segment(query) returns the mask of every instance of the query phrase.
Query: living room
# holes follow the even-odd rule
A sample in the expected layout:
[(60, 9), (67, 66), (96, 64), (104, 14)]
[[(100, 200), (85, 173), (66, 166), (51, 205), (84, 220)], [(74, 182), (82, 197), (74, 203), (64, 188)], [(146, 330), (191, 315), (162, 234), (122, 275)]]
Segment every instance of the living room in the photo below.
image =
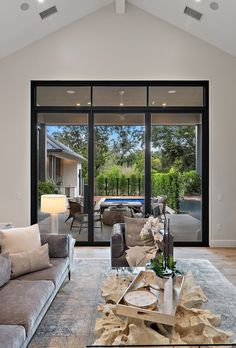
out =
[[(36, 163), (37, 153), (32, 152), (32, 143), (37, 141), (32, 135), (38, 124), (31, 121), (34, 116), (49, 110), (49, 106), (43, 110), (44, 105), (33, 105), (31, 82), (48, 83), (57, 83), (71, 82), (70, 87), (75, 84), (119, 81), (141, 84), (150, 86), (154, 81), (161, 84), (168, 83), (208, 82), (209, 102), (207, 106), (209, 131), (202, 136), (206, 142), (202, 159), (203, 167), (207, 168), (205, 199), (201, 201), (205, 208), (205, 219), (201, 220), (202, 230), (206, 231), (205, 245), (178, 246), (174, 248), (175, 259), (207, 259), (236, 286), (235, 257), (236, 242), (234, 210), (235, 206), (234, 174), (235, 170), (234, 151), (234, 128), (235, 124), (234, 111), (235, 95), (234, 91), (236, 64), (234, 43), (231, 36), (233, 22), (232, 15), (235, 4), (231, 0), (227, 3), (195, 0), (177, 1), (175, 5), (169, 0), (143, 1), (139, 0), (121, 1), (70, 1), (67, 6), (61, 1), (35, 1), (27, 3), (6, 4), (2, 13), (0, 42), (2, 47), (0, 53), (1, 124), (0, 149), (1, 166), (0, 197), (0, 222), (12, 224), (15, 228), (29, 226), (36, 222), (37, 209), (32, 201), (37, 202), (37, 197), (31, 195), (37, 188), (37, 181), (32, 163)], [(29, 346), (34, 347), (46, 346), (51, 347), (82, 347), (93, 343), (91, 338), (81, 334), (81, 330), (91, 334), (83, 325), (94, 325), (97, 314), (93, 312), (96, 307), (91, 305), (87, 313), (80, 305), (89, 299), (80, 290), (90, 289), (89, 296), (93, 297), (96, 286), (101, 287), (100, 273), (102, 268), (108, 267), (111, 257), (108, 237), (105, 241), (107, 246), (99, 245), (103, 232), (98, 234), (100, 239), (97, 244), (87, 237), (87, 246), (80, 243), (81, 232), (74, 250), (74, 262), (70, 281), (59, 292), (54, 301), (58, 307), (51, 315), (54, 321), (58, 317), (58, 323), (51, 323), (49, 310)], [(199, 22), (183, 13), (186, 5), (203, 14)], [(56, 5), (58, 12), (42, 21), (38, 13)], [(74, 176), (78, 178), (79, 170), (87, 165), (86, 158), (78, 160), (74, 154), (75, 170)], [(151, 187), (146, 197), (137, 191), (139, 199), (151, 200)], [(75, 311), (82, 311), (85, 319), (81, 320)], [(76, 228), (71, 231), (69, 223), (67, 233), (72, 236)], [(91, 170), (89, 183), (94, 179), (94, 170)], [(50, 232), (50, 226), (48, 222), (43, 232)], [(95, 279), (96, 285), (90, 283), (89, 275)], [(117, 113), (121, 115), (123, 106), (119, 105)], [(90, 234), (95, 225), (90, 221)], [(90, 203), (95, 202), (93, 190)], [(64, 125), (61, 120), (57, 119), (57, 125)], [(94, 268), (94, 272), (87, 273), (88, 268)], [(68, 298), (70, 306), (66, 307), (65, 303)], [(63, 223), (69, 214), (63, 215)], [(11, 10), (14, 15), (11, 19), (9, 15)], [(72, 297), (63, 298), (65, 293)], [(109, 226), (105, 224), (104, 234)], [(86, 113), (89, 108), (94, 106), (87, 105)], [(67, 160), (68, 151), (63, 160)], [(119, 102), (123, 103), (119, 94)], [(80, 297), (74, 296), (78, 292)], [(93, 266), (89, 267), (89, 261)]]

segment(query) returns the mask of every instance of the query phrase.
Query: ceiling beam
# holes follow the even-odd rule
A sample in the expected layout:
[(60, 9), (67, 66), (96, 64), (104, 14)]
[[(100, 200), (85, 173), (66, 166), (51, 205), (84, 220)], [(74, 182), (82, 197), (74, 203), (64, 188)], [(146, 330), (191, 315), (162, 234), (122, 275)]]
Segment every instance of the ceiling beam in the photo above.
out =
[(125, 0), (116, 0), (116, 14), (125, 14)]

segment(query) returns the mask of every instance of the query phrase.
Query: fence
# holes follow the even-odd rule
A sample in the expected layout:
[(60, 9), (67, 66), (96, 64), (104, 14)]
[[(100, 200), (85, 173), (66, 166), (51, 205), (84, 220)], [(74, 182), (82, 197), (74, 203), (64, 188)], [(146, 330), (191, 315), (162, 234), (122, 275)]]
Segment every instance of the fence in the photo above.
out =
[[(179, 211), (179, 203), (180, 199), (189, 194), (200, 194), (201, 190), (201, 177), (194, 171), (188, 171), (190, 172), (179, 173), (175, 172), (163, 173), (153, 173), (151, 178), (152, 192), (152, 196), (167, 195), (168, 199), (168, 206), (177, 211)], [(95, 187), (96, 195), (108, 196), (110, 195), (125, 196), (136, 195), (140, 196), (144, 195), (144, 176), (138, 177), (133, 173), (129, 178), (122, 174), (121, 178), (114, 175), (109, 175), (106, 177), (101, 174), (96, 178)]]
[(128, 178), (106, 177), (102, 178), (102, 179), (98, 177), (96, 181), (96, 195), (111, 195), (124, 196), (137, 195), (139, 196), (144, 195), (144, 180), (141, 179), (143, 178), (136, 178), (136, 175), (134, 179), (134, 177)]

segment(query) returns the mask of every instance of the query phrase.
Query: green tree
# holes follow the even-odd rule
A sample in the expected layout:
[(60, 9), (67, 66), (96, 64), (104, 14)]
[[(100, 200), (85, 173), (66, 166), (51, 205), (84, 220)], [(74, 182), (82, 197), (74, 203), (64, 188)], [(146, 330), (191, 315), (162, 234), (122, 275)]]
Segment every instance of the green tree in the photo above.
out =
[(126, 165), (129, 167), (134, 166), (138, 158), (139, 151), (141, 150), (144, 139), (144, 130), (142, 126), (113, 126), (112, 151), (116, 158), (116, 163), (121, 166)]
[[(57, 126), (58, 130), (52, 133), (55, 138), (67, 146), (87, 159), (88, 157), (88, 125), (72, 126)], [(113, 129), (109, 126), (96, 126), (95, 129), (95, 175), (99, 174), (100, 169), (106, 162), (109, 157), (110, 137)], [(83, 170), (83, 176), (86, 176), (87, 172), (87, 165), (82, 166)]]
[(195, 126), (152, 126), (152, 134), (153, 148), (157, 148), (153, 152), (158, 154), (158, 156), (160, 159), (162, 171), (168, 171), (173, 168), (180, 172), (187, 171), (195, 169)]

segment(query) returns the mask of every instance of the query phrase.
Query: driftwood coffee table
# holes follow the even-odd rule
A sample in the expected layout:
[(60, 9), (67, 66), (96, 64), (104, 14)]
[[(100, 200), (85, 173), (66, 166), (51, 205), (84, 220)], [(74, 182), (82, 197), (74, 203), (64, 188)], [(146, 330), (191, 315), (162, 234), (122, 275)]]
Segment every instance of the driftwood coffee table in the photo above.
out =
[(97, 338), (93, 345), (105, 347), (117, 345), (118, 346), (132, 346), (174, 345), (186, 345), (193, 344), (197, 345), (204, 344), (225, 344), (229, 343), (231, 333), (223, 331), (219, 328), (221, 321), (220, 315), (214, 315), (211, 311), (202, 308), (203, 304), (208, 300), (201, 288), (195, 284), (195, 280), (192, 273), (187, 273), (184, 280), (182, 294), (176, 312), (173, 326), (155, 322), (130, 317), (123, 315), (118, 315), (119, 301), (127, 291), (134, 278), (133, 274), (126, 271), (117, 273), (115, 271), (110, 273), (103, 283), (102, 290), (102, 296), (106, 303), (98, 306), (98, 310), (101, 315), (96, 321), (94, 332)]

